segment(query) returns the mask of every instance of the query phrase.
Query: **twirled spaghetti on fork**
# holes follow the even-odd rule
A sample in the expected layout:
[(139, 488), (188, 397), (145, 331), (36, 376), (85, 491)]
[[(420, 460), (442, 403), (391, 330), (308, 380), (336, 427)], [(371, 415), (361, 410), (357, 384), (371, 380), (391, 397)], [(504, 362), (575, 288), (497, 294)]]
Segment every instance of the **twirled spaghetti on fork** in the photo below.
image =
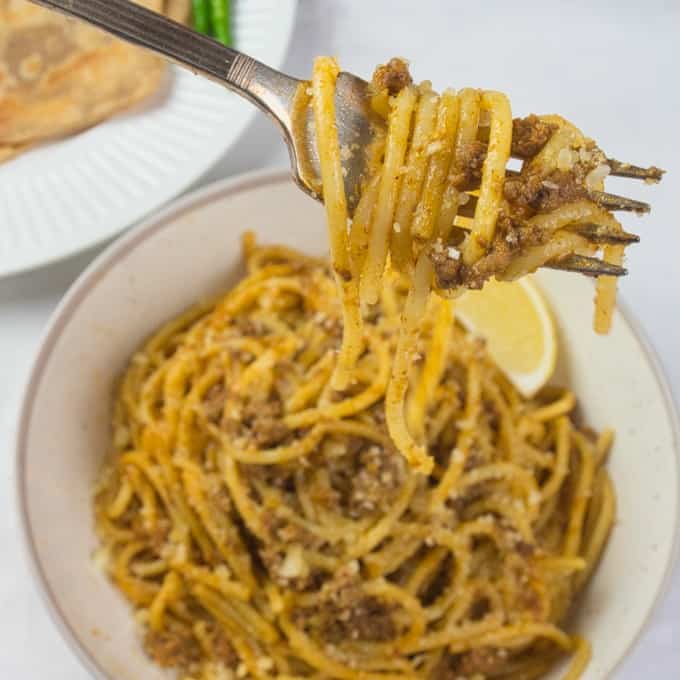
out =
[[(616, 275), (621, 273), (624, 247), (638, 238), (625, 232), (607, 208), (647, 211), (648, 205), (603, 193), (604, 179), (610, 171), (657, 181), (663, 173), (657, 168), (635, 168), (611, 160), (573, 125), (559, 116), (533, 116), (513, 120), (507, 97), (499, 92), (471, 89), (435, 93), (428, 81), (414, 86), (405, 63), (397, 58), (376, 70), (371, 84), (375, 115), (387, 121), (386, 133), (377, 124), (365, 185), (350, 224), (342, 174), (342, 156), (354, 150), (340, 148), (335, 121), (334, 90), (339, 68), (334, 59), (320, 56), (315, 62), (311, 94), (317, 132), (323, 195), (329, 223), (332, 262), (342, 293), (344, 312), (344, 340), (333, 384), (340, 389), (347, 385), (361, 348), (361, 310), (377, 302), (385, 269), (391, 268), (412, 282), (404, 310), (404, 322), (386, 398), (387, 421), (392, 438), (413, 466), (429, 471), (432, 463), (423, 444), (408, 429), (403, 410), (409, 368), (420, 324), (431, 291), (453, 298), (469, 288), (479, 288), (490, 276), (509, 281), (548, 265), (585, 272), (609, 270), (614, 275), (598, 277), (595, 307), (595, 330), (604, 333), (610, 329), (616, 294)], [(521, 172), (507, 170), (510, 154), (523, 159)], [(603, 248), (603, 262), (591, 257)]]

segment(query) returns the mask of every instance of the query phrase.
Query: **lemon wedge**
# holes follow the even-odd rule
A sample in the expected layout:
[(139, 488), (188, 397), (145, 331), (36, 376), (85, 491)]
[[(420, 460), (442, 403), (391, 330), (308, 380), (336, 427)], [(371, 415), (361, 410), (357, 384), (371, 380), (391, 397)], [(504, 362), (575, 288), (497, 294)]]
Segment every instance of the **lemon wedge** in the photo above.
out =
[(488, 353), (500, 368), (524, 396), (530, 397), (546, 384), (554, 372), (557, 355), (557, 340), (555, 326), (548, 304), (529, 276), (513, 282), (488, 281), (482, 290), (466, 292), (454, 305), (456, 317), (469, 332), (486, 340)]

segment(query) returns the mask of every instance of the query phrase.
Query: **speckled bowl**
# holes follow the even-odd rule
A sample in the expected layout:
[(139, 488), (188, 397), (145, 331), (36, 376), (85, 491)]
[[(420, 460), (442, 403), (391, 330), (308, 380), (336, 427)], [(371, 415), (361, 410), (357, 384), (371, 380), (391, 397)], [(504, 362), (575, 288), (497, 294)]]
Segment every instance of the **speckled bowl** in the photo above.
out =
[[(96, 544), (91, 512), (91, 489), (107, 447), (113, 382), (123, 369), (130, 354), (153, 329), (200, 298), (234, 283), (240, 272), (240, 233), (254, 229), (263, 241), (281, 242), (312, 252), (323, 253), (327, 243), (321, 207), (298, 191), (286, 175), (269, 173), (241, 177), (209, 187), (174, 204), (109, 247), (78, 280), (54, 314), (37, 356), (23, 400), (17, 439), (18, 491), (23, 531), (34, 576), (60, 632), (96, 678), (110, 680), (157, 680), (166, 676), (143, 655), (129, 608), (91, 561)], [(627, 314), (618, 311), (610, 337), (597, 337), (591, 330), (592, 283), (576, 276), (546, 271), (537, 278), (553, 305), (561, 336), (561, 359), (557, 379), (570, 385), (579, 397), (583, 413), (594, 427), (615, 426), (618, 432), (610, 466), (618, 494), (618, 519), (602, 562), (574, 617), (572, 626), (592, 641), (595, 654), (583, 680), (601, 680), (610, 676), (642, 632), (666, 586), (674, 555), (678, 523), (678, 422), (666, 384), (650, 348)]]

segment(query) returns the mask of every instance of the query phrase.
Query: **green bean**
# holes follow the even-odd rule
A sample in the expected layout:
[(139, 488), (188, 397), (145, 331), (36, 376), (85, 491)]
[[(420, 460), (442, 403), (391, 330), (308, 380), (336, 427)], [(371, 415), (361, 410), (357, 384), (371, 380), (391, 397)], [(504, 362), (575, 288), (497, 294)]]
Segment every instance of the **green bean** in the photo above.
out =
[(210, 36), (210, 9), (208, 0), (192, 0), (193, 22), (194, 28), (199, 32)]
[(228, 0), (210, 0), (210, 4), (212, 28), (213, 35), (217, 40), (226, 45), (232, 45), (231, 33), (230, 8)]

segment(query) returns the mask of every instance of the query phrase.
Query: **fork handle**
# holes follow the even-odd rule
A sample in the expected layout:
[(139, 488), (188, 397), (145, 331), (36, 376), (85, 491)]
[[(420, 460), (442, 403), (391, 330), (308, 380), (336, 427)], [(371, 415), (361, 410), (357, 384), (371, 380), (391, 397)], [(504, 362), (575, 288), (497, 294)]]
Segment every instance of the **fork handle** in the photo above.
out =
[(280, 90), (283, 86), (290, 88), (297, 81), (274, 70), (238, 51), (223, 45), (208, 37), (128, 0), (30, 0), (36, 4), (82, 20), (106, 31), (128, 42), (153, 51), (197, 73), (216, 81), (243, 96), (279, 120), (283, 113), (280, 93), (271, 91), (278, 82)]

